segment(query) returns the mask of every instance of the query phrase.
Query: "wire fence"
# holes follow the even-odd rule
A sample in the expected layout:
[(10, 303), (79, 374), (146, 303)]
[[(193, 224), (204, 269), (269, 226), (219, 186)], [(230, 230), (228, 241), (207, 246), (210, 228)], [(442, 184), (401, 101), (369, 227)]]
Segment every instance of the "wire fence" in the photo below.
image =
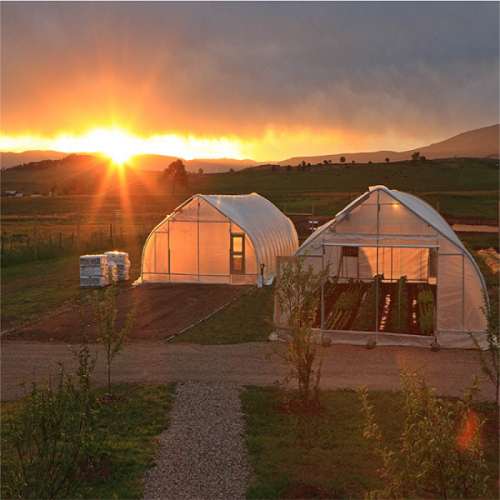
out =
[(23, 226), (4, 226), (0, 235), (1, 255), (1, 266), (4, 267), (33, 261), (42, 260), (77, 254), (95, 253), (118, 249), (125, 250), (133, 246), (142, 245), (151, 231), (159, 221), (143, 220), (139, 223), (133, 223), (120, 218), (117, 210), (110, 223), (98, 223), (90, 221), (81, 221), (78, 214), (76, 224), (68, 224), (66, 220), (61, 224), (53, 224), (41, 223), (35, 214), (30, 225), (26, 220)]

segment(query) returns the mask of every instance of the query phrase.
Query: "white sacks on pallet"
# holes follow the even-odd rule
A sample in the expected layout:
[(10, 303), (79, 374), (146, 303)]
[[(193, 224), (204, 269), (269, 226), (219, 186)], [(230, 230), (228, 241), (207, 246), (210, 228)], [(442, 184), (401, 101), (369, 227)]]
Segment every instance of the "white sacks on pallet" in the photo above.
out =
[(116, 264), (117, 268), (117, 272), (118, 280), (130, 280), (130, 269), (131, 265), (128, 253), (124, 252), (112, 251), (114, 252), (106, 252), (105, 254), (108, 258), (108, 262)]
[(115, 282), (118, 278), (118, 272), (116, 264), (108, 261), (108, 257), (105, 255), (86, 255), (80, 257), (80, 286), (98, 286), (103, 287), (109, 285), (110, 276)]

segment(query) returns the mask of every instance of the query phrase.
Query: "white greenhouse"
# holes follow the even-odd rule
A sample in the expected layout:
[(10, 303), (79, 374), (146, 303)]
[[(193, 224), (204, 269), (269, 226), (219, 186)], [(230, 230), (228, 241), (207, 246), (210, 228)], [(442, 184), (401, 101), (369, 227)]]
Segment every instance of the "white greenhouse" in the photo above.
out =
[(277, 208), (271, 202), (255, 193), (248, 195), (227, 196), (205, 195), (195, 195), (181, 205), (152, 231), (143, 248), (141, 282), (207, 283), (230, 284), (269, 284), (275, 276), (276, 256), (291, 256), (298, 249), (298, 237), (293, 223)]
[[(304, 256), (306, 265), (311, 263), (317, 271), (325, 269), (329, 262), (329, 278), (323, 286), (315, 326), (319, 337), (336, 343), (365, 345), (371, 340), (383, 345), (429, 346), (436, 340), (441, 346), (466, 348), (475, 347), (468, 333), (473, 332), (484, 348), (487, 323), (483, 312), (485, 283), (477, 264), (448, 224), (430, 205), (415, 196), (380, 186), (375, 186), (355, 200), (310, 236), (294, 255)], [(279, 331), (287, 331), (286, 312), (281, 312), (277, 300), (275, 306), (275, 320)]]

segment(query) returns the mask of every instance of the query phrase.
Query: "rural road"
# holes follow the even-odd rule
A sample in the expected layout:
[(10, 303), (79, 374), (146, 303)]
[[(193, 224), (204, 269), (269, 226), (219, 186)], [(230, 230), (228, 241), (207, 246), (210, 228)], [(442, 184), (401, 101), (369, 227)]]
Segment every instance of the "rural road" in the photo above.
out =
[[(112, 382), (162, 382), (191, 380), (196, 381), (225, 381), (248, 385), (270, 385), (285, 375), (286, 369), (278, 359), (269, 360), (264, 356), (277, 344), (271, 343), (251, 343), (235, 345), (223, 345), (169, 344), (165, 342), (131, 344), (114, 361), (112, 367)], [(466, 386), (471, 384), (473, 374), (480, 374), (477, 352), (472, 350), (442, 349), (436, 354), (429, 349), (391, 346), (380, 346), (368, 351), (362, 346), (333, 345), (328, 348), (318, 347), (318, 352), (324, 354), (322, 388), (356, 388), (365, 384), (371, 389), (399, 390), (398, 368), (407, 361), (414, 368), (424, 363), (428, 383), (437, 389), (437, 395), (462, 396)], [(65, 344), (12, 341), (4, 341), (1, 345), (1, 399), (11, 399), (23, 393), (19, 385), (22, 378), (39, 381), (58, 372), (57, 361), (62, 361), (70, 371), (76, 366), (72, 354)], [(99, 386), (106, 383), (105, 359), (101, 354), (94, 373), (94, 380)], [(481, 383), (483, 399), (494, 400), (494, 387), (486, 380)]]

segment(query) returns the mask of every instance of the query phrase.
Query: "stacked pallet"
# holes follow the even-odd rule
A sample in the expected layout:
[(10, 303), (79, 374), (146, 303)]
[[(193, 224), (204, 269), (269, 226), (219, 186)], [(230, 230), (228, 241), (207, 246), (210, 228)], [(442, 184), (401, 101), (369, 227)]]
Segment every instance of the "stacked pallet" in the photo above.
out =
[(130, 268), (131, 264), (130, 262), (128, 253), (124, 252), (112, 251), (114, 252), (107, 252), (104, 254), (108, 257), (108, 262), (116, 264), (117, 268), (117, 274), (118, 280), (130, 280)]
[(103, 254), (99, 255), (85, 255), (80, 257), (80, 286), (98, 286), (103, 287), (109, 285), (110, 278), (116, 280), (118, 277), (117, 266), (113, 263), (109, 263), (107, 255)]

